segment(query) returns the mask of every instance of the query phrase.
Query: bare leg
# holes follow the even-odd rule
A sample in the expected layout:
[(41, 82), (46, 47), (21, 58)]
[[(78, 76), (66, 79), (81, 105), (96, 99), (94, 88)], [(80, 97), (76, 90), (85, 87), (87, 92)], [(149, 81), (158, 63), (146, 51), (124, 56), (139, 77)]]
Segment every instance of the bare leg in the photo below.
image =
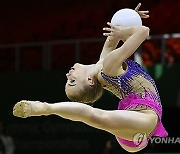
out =
[(157, 116), (153, 111), (149, 110), (139, 112), (139, 111), (116, 110), (111, 111), (107, 111), (95, 108), (92, 107), (85, 104), (74, 102), (67, 102), (57, 103), (51, 104), (38, 102), (28, 101), (21, 101), (15, 105), (14, 110), (13, 108), (13, 113), (15, 116), (25, 118), (31, 116), (52, 115), (57, 115), (63, 118), (72, 120), (73, 121), (80, 121), (86, 124), (99, 129), (104, 130), (114, 135), (125, 139), (132, 140), (135, 134), (140, 133), (142, 132), (147, 134), (147, 136), (154, 130), (157, 122)]
[(153, 129), (154, 127), (152, 119), (156, 125), (157, 121), (156, 117), (157, 118), (153, 111), (141, 111), (143, 112), (135, 111), (119, 110), (107, 111), (91, 107), (91, 106), (85, 104), (74, 102), (66, 102), (50, 104), (46, 103), (42, 103), (38, 101), (21, 101), (16, 104), (13, 110), (13, 114), (18, 117), (24, 118), (32, 116), (50, 115), (54, 114), (66, 119), (69, 119), (73, 121), (80, 121), (85, 123), (96, 128), (102, 129), (112, 133), (119, 136), (124, 136), (123, 134), (129, 133), (134, 131), (140, 130), (138, 131)]

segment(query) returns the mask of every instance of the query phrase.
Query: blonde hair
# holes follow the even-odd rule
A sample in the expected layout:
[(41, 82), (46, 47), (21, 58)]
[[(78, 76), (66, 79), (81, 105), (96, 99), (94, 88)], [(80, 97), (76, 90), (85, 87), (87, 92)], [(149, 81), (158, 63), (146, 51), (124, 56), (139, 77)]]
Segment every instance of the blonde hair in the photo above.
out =
[(95, 102), (99, 99), (100, 99), (103, 93), (103, 89), (101, 85), (98, 80), (95, 80), (94, 78), (94, 83), (95, 81), (94, 85), (91, 86), (87, 84), (82, 88), (84, 89), (79, 90), (79, 93), (75, 95), (76, 94), (68, 94), (67, 92), (67, 97), (72, 101), (80, 102), (83, 103), (91, 105), (95, 104), (93, 103)]

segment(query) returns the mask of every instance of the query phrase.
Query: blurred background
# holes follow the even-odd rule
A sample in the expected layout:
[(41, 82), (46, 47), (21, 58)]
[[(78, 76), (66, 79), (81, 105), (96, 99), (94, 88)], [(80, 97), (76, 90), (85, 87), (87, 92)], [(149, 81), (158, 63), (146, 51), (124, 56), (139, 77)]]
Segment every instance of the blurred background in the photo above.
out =
[[(105, 40), (102, 29), (111, 18), (114, 13), (120, 9), (125, 8), (130, 8), (134, 9), (140, 1), (142, 4), (141, 10), (150, 10), (150, 19), (143, 19), (143, 24), (150, 27), (150, 36), (131, 58), (142, 64), (155, 80), (159, 90), (162, 101), (163, 109), (163, 115), (162, 120), (167, 130), (172, 141), (168, 143), (149, 143), (146, 149), (140, 152), (141, 154), (152, 153), (167, 153), (171, 154), (176, 153), (180, 154), (180, 117), (180, 14), (180, 0), (68, 0), (1, 0), (0, 3), (0, 99), (0, 154), (81, 154), (112, 154), (127, 153), (119, 146), (114, 137), (106, 132), (95, 129), (84, 124), (63, 119), (56, 116), (40, 117), (35, 117), (27, 119), (14, 118), (12, 114), (12, 109), (15, 103), (23, 99), (44, 101), (52, 103), (63, 101), (68, 101), (64, 91), (64, 87), (66, 80), (65, 74), (68, 70), (76, 61), (85, 64), (95, 63), (98, 59)], [(104, 109), (117, 109), (118, 99), (109, 92), (105, 92), (103, 96), (94, 106)]]

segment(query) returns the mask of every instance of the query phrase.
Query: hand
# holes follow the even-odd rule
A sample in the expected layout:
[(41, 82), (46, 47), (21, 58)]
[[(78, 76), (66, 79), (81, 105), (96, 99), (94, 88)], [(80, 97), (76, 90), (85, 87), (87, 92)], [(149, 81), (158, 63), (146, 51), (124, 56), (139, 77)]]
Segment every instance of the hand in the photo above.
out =
[(111, 27), (105, 27), (102, 29), (108, 32), (102, 34), (105, 36), (111, 37), (109, 38), (109, 42), (110, 41), (114, 39), (119, 38), (121, 40), (123, 40), (124, 37), (123, 36), (121, 33), (121, 30), (125, 27), (119, 26), (115, 26), (109, 22), (106, 24), (110, 26)]
[(146, 11), (139, 11), (140, 6), (141, 8), (141, 3), (139, 3), (135, 9), (135, 11), (139, 14), (141, 18), (149, 18), (149, 14), (148, 16), (149, 11), (148, 10)]

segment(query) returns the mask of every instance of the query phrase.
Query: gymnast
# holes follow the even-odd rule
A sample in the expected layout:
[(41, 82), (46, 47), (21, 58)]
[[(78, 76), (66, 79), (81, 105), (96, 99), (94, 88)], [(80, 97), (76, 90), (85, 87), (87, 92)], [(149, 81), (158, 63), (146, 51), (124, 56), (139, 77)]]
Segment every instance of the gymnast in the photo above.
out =
[[(81, 122), (93, 127), (110, 133), (115, 136), (115, 137), (122, 148), (129, 152), (138, 152), (146, 147), (149, 139), (153, 136), (166, 137), (168, 134), (161, 121), (162, 113), (162, 107), (160, 97), (154, 80), (138, 63), (132, 60), (128, 59), (147, 38), (149, 35), (149, 28), (143, 25), (141, 26), (133, 26), (129, 27), (115, 26), (108, 22), (106, 27), (102, 29), (106, 32), (102, 33), (106, 38), (99, 60), (96, 64), (86, 65), (76, 63), (69, 71), (66, 75), (67, 77), (67, 82), (65, 86), (65, 90), (67, 97), (71, 100), (70, 102), (48, 103), (44, 102), (23, 100), (16, 103), (13, 109), (13, 115), (17, 117), (25, 118), (33, 116), (41, 116), (56, 115), (69, 120)], [(117, 110), (104, 110), (93, 107), (93, 105), (102, 95), (104, 89), (111, 92), (120, 99)], [(141, 3), (135, 9), (142, 18), (149, 18), (148, 11), (139, 11)], [(117, 47), (120, 41), (124, 41), (121, 47)]]

